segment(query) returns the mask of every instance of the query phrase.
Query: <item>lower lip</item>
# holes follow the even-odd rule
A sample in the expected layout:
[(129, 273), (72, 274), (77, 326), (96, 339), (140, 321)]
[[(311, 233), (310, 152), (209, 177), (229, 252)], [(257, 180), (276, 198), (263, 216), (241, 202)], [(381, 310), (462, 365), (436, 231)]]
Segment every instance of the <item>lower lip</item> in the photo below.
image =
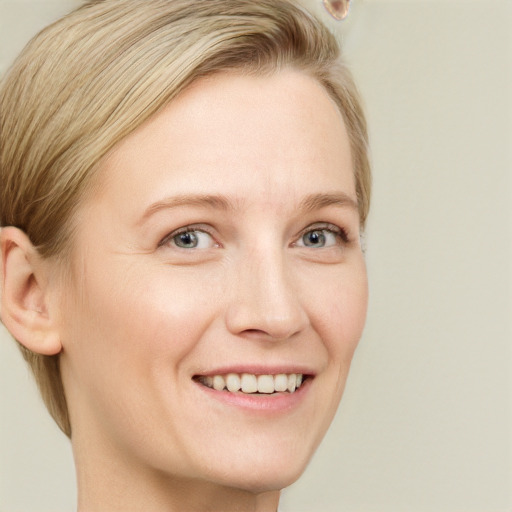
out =
[(285, 412), (298, 406), (304, 400), (307, 395), (313, 379), (308, 377), (296, 391), (292, 393), (286, 392), (275, 393), (266, 395), (264, 394), (245, 394), (241, 392), (218, 391), (208, 387), (198, 382), (195, 383), (207, 396), (222, 403), (245, 410), (263, 413), (267, 412), (272, 413)]

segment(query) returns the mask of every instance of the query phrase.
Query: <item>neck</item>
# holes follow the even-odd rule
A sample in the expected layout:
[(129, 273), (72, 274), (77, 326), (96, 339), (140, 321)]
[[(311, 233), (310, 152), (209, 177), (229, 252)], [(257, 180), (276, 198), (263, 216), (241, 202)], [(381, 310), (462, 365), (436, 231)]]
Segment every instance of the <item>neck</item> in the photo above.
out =
[[(167, 479), (165, 486), (139, 486), (135, 489), (125, 484), (116, 486), (106, 485), (83, 485), (79, 480), (78, 487), (78, 512), (138, 512), (142, 510), (146, 512), (218, 512), (276, 512), (278, 507), (279, 495), (278, 491), (257, 494), (235, 489), (216, 487), (198, 482), (194, 483)], [(111, 478), (108, 484), (113, 483)]]

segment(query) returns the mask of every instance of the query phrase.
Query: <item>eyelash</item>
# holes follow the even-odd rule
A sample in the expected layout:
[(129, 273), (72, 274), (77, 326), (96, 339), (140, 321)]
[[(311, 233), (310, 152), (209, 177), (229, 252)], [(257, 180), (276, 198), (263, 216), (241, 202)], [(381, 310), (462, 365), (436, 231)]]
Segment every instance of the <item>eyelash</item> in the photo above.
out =
[[(320, 223), (311, 225), (304, 229), (298, 236), (296, 240), (300, 240), (308, 233), (316, 231), (326, 231), (333, 234), (340, 242), (341, 245), (349, 244), (350, 241), (348, 233), (345, 229), (330, 223)], [(189, 225), (176, 230), (167, 235), (159, 242), (158, 246), (160, 247), (170, 243), (174, 239), (180, 235), (187, 233), (201, 232), (206, 234), (213, 238), (213, 235), (205, 226)], [(297, 245), (296, 241), (291, 245)], [(215, 246), (220, 246), (217, 242)]]
[(309, 226), (301, 232), (297, 238), (299, 240), (308, 233), (316, 231), (326, 231), (331, 233), (335, 236), (340, 240), (341, 244), (348, 244), (350, 241), (347, 231), (343, 228), (333, 224), (329, 223), (321, 223)]
[(204, 233), (208, 235), (213, 238), (213, 234), (207, 229), (203, 226), (191, 225), (190, 226), (186, 226), (178, 229), (165, 236), (162, 240), (158, 245), (160, 247), (170, 243), (174, 239), (180, 235), (188, 233), (192, 233), (199, 232)]

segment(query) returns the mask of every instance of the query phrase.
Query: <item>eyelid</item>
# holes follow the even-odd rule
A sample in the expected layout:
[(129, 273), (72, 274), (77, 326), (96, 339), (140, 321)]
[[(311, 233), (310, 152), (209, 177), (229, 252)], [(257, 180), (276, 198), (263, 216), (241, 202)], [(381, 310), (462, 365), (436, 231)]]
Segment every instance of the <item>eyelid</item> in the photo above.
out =
[[(342, 243), (346, 244), (350, 242), (349, 235), (347, 229), (331, 223), (327, 222), (319, 222), (310, 225), (305, 228), (297, 235), (296, 240), (300, 240), (303, 235), (311, 231), (319, 230), (326, 230), (331, 232), (337, 236), (341, 239)], [(294, 246), (295, 244), (298, 242), (294, 242)]]
[(172, 231), (168, 234), (159, 242), (158, 247), (162, 247), (171, 242), (173, 238), (181, 234), (189, 232), (196, 232), (196, 231), (208, 234), (212, 239), (216, 247), (220, 247), (220, 244), (217, 242), (213, 233), (213, 229), (207, 225), (203, 224), (192, 224), (190, 225), (186, 225)]
[[(296, 245), (298, 240), (308, 232), (318, 230), (326, 230), (331, 232), (337, 236), (344, 245), (350, 242), (348, 230), (335, 224), (328, 222), (318, 222), (307, 226), (296, 235), (295, 240), (291, 245)], [(193, 224), (183, 226), (172, 231), (163, 237), (161, 241), (158, 243), (158, 247), (166, 246), (175, 236), (184, 233), (197, 231), (205, 233), (212, 237), (216, 247), (221, 247), (221, 245), (216, 239), (213, 228), (205, 224)]]

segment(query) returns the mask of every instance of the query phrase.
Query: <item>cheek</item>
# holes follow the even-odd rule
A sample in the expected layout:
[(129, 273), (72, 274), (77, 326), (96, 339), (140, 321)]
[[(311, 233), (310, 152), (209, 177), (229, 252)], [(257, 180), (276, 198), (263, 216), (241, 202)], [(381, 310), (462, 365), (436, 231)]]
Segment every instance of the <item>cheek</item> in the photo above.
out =
[(350, 359), (361, 337), (365, 323), (368, 304), (368, 282), (365, 263), (361, 256), (353, 265), (342, 267), (336, 275), (331, 275), (330, 279), (326, 279), (327, 285), (317, 299), (318, 308), (316, 318), (318, 326), (318, 330), (324, 334), (323, 338), (331, 352), (336, 355), (336, 359), (344, 359), (346, 354)]
[[(175, 274), (167, 279), (165, 269), (141, 268), (111, 266), (111, 272), (99, 278), (92, 276), (83, 280), (83, 286), (67, 323), (67, 340), (62, 366), (64, 382), (69, 399), (71, 417), (73, 425), (93, 425), (92, 429), (109, 431), (125, 449), (132, 445), (143, 451), (151, 452), (150, 447), (140, 440), (140, 432), (150, 432), (166, 435), (175, 427), (168, 417), (169, 411), (175, 411), (183, 400), (178, 383), (183, 376), (184, 360), (195, 352), (198, 343), (214, 316), (214, 305), (218, 302), (205, 287), (191, 287), (195, 282)], [(170, 389), (179, 390), (175, 393), (169, 393)]]
[(174, 368), (192, 350), (213, 317), (213, 306), (217, 300), (203, 287), (191, 286), (195, 283), (184, 276), (169, 275), (163, 270), (113, 265), (110, 272), (85, 278), (74, 313), (69, 323), (68, 352), (77, 366), (77, 370), (87, 379), (110, 380), (114, 383), (118, 375), (122, 373), (126, 378), (125, 382), (150, 377), (152, 371), (159, 367)]
[(338, 326), (341, 340), (343, 340), (347, 350), (347, 357), (351, 360), (353, 353), (357, 346), (362, 335), (366, 319), (368, 304), (368, 285), (365, 271), (359, 274), (351, 285), (349, 285), (343, 294), (339, 303), (334, 306), (334, 313), (333, 324)]
[(341, 268), (337, 274), (326, 281), (327, 284), (315, 301), (315, 313), (312, 319), (315, 329), (319, 333), (328, 352), (330, 363), (340, 370), (340, 379), (346, 378), (353, 355), (360, 339), (364, 328), (368, 304), (368, 284), (365, 264), (362, 257), (353, 265)]
[(329, 426), (338, 408), (345, 386), (353, 356), (362, 334), (365, 323), (368, 299), (368, 287), (366, 271), (363, 258), (345, 266), (320, 268), (315, 280), (311, 281), (312, 274), (307, 281), (318, 283), (314, 293), (310, 290), (308, 306), (312, 326), (321, 341), (326, 357), (326, 368), (317, 378), (317, 388), (321, 390), (316, 399), (317, 410), (314, 415), (319, 422), (317, 443), (321, 438)]

